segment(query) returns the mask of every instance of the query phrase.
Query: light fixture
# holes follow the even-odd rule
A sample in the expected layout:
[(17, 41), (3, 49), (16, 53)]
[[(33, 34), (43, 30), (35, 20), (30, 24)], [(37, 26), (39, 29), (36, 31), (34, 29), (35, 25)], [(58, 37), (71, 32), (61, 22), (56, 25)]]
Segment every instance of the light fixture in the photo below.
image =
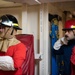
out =
[(40, 4), (42, 3), (38, 0), (34, 0), (38, 3)]

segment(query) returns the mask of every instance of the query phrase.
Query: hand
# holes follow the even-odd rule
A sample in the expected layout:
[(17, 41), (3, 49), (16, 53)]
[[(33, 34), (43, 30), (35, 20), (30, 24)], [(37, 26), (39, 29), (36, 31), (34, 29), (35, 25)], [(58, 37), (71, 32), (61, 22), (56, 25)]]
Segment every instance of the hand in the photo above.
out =
[(63, 44), (67, 45), (68, 44), (68, 40), (64, 37), (60, 39), (62, 46)]
[(68, 42), (66, 38), (65, 37), (61, 37), (63, 38), (58, 39), (55, 43), (53, 47), (55, 50), (59, 50), (61, 46), (65, 44), (66, 46), (68, 43)]

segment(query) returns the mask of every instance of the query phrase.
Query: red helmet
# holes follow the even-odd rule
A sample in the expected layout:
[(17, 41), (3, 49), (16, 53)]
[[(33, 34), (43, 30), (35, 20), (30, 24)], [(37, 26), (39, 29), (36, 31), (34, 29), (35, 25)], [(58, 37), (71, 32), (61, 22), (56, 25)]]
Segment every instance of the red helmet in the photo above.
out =
[(69, 20), (65, 22), (65, 28), (64, 26), (63, 30), (66, 30), (73, 29), (71, 30), (75, 29), (75, 20), (73, 19), (74, 20)]

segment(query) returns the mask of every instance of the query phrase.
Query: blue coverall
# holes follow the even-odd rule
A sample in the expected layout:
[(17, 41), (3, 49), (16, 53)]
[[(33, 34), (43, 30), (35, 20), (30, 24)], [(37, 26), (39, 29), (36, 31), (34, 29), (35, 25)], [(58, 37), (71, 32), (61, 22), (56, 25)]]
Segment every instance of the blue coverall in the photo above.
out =
[(62, 45), (59, 50), (54, 50), (54, 54), (57, 55), (63, 55), (64, 66), (63, 75), (71, 75), (71, 68), (70, 59), (72, 51), (72, 49), (75, 45), (75, 40), (70, 40), (68, 43), (68, 45)]

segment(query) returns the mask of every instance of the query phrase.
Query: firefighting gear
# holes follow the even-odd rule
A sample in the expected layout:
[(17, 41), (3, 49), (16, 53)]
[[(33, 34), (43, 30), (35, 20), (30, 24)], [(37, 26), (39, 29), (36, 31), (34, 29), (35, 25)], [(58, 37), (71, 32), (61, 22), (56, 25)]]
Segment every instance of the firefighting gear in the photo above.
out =
[(20, 28), (17, 20), (14, 16), (7, 14), (0, 17), (0, 37), (2, 38), (6, 38), (6, 39), (10, 38), (14, 38), (12, 37), (16, 34), (14, 34), (15, 32), (13, 31), (17, 30), (21, 30), (21, 28)]
[(7, 71), (12, 71), (10, 70), (14, 71), (15, 70), (14, 65), (13, 59), (9, 56), (0, 56), (0, 70)]
[(58, 40), (56, 41), (58, 42), (55, 42), (53, 47), (55, 50), (59, 50), (61, 46), (65, 44), (66, 46), (68, 42), (65, 38), (66, 37), (63, 37)]
[(72, 50), (75, 45), (75, 39), (71, 40), (69, 40), (67, 45), (62, 45), (59, 50), (55, 50), (54, 48), (54, 54), (57, 55), (63, 55), (64, 67), (64, 69), (63, 74), (66, 75), (71, 75), (71, 65), (70, 60), (72, 52)]
[(22, 75), (22, 68), (21, 68), (24, 61), (26, 57), (26, 46), (22, 43), (21, 42), (15, 45), (9, 46), (7, 50), (7, 52), (1, 52), (0, 50), (0, 56), (8, 56), (12, 57), (14, 63), (14, 67), (16, 70), (15, 71), (11, 70), (12, 71), (6, 71), (0, 70), (0, 75)]
[(12, 27), (18, 30), (22, 30), (19, 26), (17, 19), (13, 16), (8, 14), (1, 16), (0, 19), (0, 25), (3, 26)]
[[(16, 40), (18, 39), (14, 36), (17, 35), (17, 30), (21, 30), (21, 28), (19, 28), (17, 20), (14, 16), (10, 15), (4, 15), (0, 17), (0, 57), (2, 58), (3, 56), (3, 59), (9, 59), (7, 60), (3, 60), (3, 64), (0, 64), (1, 66), (0, 71), (0, 75), (10, 75), (8, 74), (13, 75), (22, 75), (22, 68), (21, 67), (23, 62), (24, 62), (26, 55), (26, 46), (18, 40)], [(8, 63), (12, 63), (8, 65), (7, 63)], [(5, 61), (6, 63), (4, 63)], [(4, 67), (3, 65), (4, 64)]]
[[(14, 23), (18, 25), (18, 22), (17, 22), (16, 18), (11, 15), (4, 15), (2, 16), (1, 16), (0, 20), (1, 18), (0, 26), (1, 24), (0, 29), (1, 30), (3, 31), (0, 31), (0, 38), (1, 36), (0, 41), (0, 51), (5, 52), (7, 52), (8, 47), (14, 45), (18, 44), (19, 43), (21, 42), (15, 38), (14, 38), (17, 32), (15, 32), (17, 31), (13, 29), (17, 26), (14, 27), (12, 24), (14, 24)], [(18, 26), (16, 27), (19, 28)], [(3, 29), (4, 27), (4, 31)], [(11, 21), (11, 22), (10, 23), (10, 21)]]
[(65, 22), (65, 28), (64, 26), (63, 30), (70, 30), (68, 29), (72, 30), (75, 29), (75, 20), (73, 19), (71, 20), (69, 20)]
[(11, 38), (13, 39), (0, 39), (0, 51), (3, 52), (7, 52), (8, 47), (14, 45), (18, 44), (19, 43), (21, 42), (15, 38)]
[(72, 50), (71, 61), (72, 64), (75, 65), (75, 45)]
[(75, 75), (75, 45), (72, 50), (72, 53), (70, 61), (71, 59), (71, 75)]

